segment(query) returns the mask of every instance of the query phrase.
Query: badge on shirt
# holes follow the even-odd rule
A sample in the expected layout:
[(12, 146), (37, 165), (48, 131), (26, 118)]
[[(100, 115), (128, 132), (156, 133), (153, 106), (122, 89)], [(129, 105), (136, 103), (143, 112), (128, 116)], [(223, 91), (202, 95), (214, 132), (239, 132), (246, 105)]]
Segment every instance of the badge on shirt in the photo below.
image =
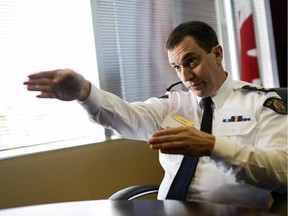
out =
[(236, 116), (231, 116), (231, 117), (227, 119), (223, 119), (222, 122), (228, 122), (226, 123), (231, 122), (238, 122), (251, 121), (251, 118), (250, 117)]
[(178, 114), (171, 114), (173, 115), (168, 115), (166, 116), (161, 124), (162, 129), (163, 128), (172, 127), (178, 127), (182, 125), (183, 127), (183, 125), (187, 126), (191, 126), (195, 125), (189, 120)]
[(193, 126), (193, 122), (192, 122), (185, 118), (179, 115), (175, 114), (171, 117), (173, 117), (173, 119), (182, 124), (186, 126)]
[(269, 108), (273, 110), (277, 113), (282, 114), (287, 114), (287, 108), (285, 103), (282, 99), (276, 98), (270, 98), (265, 101), (264, 106)]

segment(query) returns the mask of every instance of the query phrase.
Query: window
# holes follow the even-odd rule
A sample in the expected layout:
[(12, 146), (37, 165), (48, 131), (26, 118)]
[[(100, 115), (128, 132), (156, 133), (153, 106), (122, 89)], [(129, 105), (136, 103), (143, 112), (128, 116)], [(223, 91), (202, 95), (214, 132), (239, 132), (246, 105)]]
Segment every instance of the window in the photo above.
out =
[(177, 75), (169, 65), (167, 55), (164, 50), (165, 40), (170, 31), (180, 23), (191, 20), (199, 20), (209, 23), (216, 31), (224, 50), (224, 65), (227, 71), (238, 71), (237, 59), (237, 43), (231, 39), (235, 36), (232, 6), (223, 0), (156, 0), (141, 1), (137, 0), (5, 0), (0, 0), (0, 62), (1, 78), (0, 93), (3, 99), (0, 108), (0, 156), (7, 155), (10, 150), (17, 151), (33, 147), (33, 151), (45, 150), (51, 148), (91, 143), (105, 140), (106, 136), (102, 127), (89, 121), (85, 112), (77, 102), (60, 102), (54, 99), (38, 99), (22, 85), (28, 74), (38, 71), (61, 68), (71, 68), (83, 75), (101, 88), (117, 95), (128, 101), (145, 100), (153, 96), (162, 96), (165, 92), (166, 87), (178, 81)]
[[(164, 49), (166, 39), (170, 31), (179, 24), (186, 21), (195, 20), (200, 20), (209, 23), (217, 32), (221, 39), (220, 43), (226, 42), (229, 37), (227, 34), (223, 34), (222, 28), (228, 29), (227, 24), (221, 21), (219, 3), (217, 0), (204, 0), (200, 1), (192, 0), (149, 0), (145, 1), (135, 0), (91, 0), (96, 49), (99, 72), (100, 87), (105, 90), (109, 91), (130, 102), (139, 100), (143, 101), (151, 97), (163, 96), (166, 88), (179, 80), (175, 72), (168, 63), (167, 55)], [(224, 43), (226, 69), (231, 72), (232, 64), (229, 64), (234, 53), (230, 52), (230, 44)]]
[(100, 87), (114, 93), (128, 101), (145, 100), (152, 96), (162, 96), (165, 92), (166, 87), (175, 82), (179, 81), (174, 71), (170, 66), (168, 62), (167, 55), (164, 50), (165, 41), (170, 31), (183, 21), (200, 20), (207, 22), (217, 30), (219, 21), (216, 17), (216, 4), (214, 0), (191, 1), (183, 0), (149, 0), (145, 1), (135, 0), (91, 0), (94, 23), (95, 39), (97, 54), (97, 60), (99, 63), (99, 71)]
[(82, 143), (89, 143), (105, 139), (103, 128), (89, 121), (85, 112), (76, 102), (60, 102), (54, 99), (37, 99), (34, 93), (28, 92), (22, 83), (26, 80), (28, 74), (44, 70), (63, 68), (72, 68), (97, 84), (98, 80), (96, 59), (90, 1), (87, 0), (0, 0), (0, 69), (1, 73), (0, 86), (1, 101), (0, 110), (0, 155), (8, 156), (9, 150), (23, 152), (24, 146), (33, 146), (39, 150), (50, 146), (57, 147)]

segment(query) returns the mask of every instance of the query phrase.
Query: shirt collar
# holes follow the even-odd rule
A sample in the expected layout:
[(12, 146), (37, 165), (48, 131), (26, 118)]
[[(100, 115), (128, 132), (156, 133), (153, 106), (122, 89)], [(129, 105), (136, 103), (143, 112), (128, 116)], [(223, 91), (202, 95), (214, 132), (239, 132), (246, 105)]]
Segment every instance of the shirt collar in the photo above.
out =
[[(226, 79), (218, 90), (214, 96), (211, 96), (212, 102), (213, 100), (214, 106), (218, 109), (220, 109), (223, 105), (225, 100), (228, 96), (233, 88), (233, 83), (231, 75), (228, 73), (227, 72), (227, 77)], [(201, 107), (201, 97), (196, 96), (197, 98), (198, 105)]]
[(227, 77), (223, 84), (221, 86), (216, 93), (215, 96), (211, 97), (216, 108), (219, 109), (222, 107), (226, 99), (233, 89), (233, 81), (231, 76), (228, 72), (227, 75)]

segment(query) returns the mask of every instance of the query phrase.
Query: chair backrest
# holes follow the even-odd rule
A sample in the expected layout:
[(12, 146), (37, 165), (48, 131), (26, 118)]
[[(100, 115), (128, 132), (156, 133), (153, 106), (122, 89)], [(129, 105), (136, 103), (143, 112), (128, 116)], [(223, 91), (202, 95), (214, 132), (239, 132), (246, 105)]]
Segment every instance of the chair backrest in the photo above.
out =
[(287, 88), (286, 87), (283, 87), (279, 88), (273, 88), (284, 101), (285, 101), (285, 102), (287, 106)]
[[(274, 199), (274, 203), (270, 210), (271, 212), (276, 213), (280, 215), (287, 215), (287, 193), (283, 194), (279, 194), (274, 192), (272, 192), (272, 195)], [(287, 88), (285, 87), (281, 87), (283, 88), (274, 88), (274, 89), (281, 98), (282, 98), (285, 102), (287, 106)]]

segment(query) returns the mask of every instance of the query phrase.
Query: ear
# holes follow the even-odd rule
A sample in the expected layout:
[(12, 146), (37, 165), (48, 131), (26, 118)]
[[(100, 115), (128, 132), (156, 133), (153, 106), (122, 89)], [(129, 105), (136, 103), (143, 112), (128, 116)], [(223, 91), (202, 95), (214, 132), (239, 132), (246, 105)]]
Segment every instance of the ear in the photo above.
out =
[(213, 48), (213, 52), (214, 52), (217, 64), (221, 64), (223, 57), (223, 51), (221, 45), (217, 44), (219, 45), (217, 45)]

